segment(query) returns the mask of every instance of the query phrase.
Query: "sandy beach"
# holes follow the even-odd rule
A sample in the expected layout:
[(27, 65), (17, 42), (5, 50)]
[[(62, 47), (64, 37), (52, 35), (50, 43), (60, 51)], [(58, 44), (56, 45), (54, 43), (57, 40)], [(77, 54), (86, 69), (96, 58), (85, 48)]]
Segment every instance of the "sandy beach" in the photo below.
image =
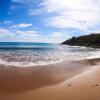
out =
[(100, 100), (100, 0), (0, 0), (0, 100)]
[(79, 61), (68, 61), (56, 64), (53, 64), (44, 66), (30, 67), (20, 67), (8, 66), (0, 65), (0, 100), (100, 100), (100, 67), (99, 63), (100, 59), (91, 59), (93, 60)]

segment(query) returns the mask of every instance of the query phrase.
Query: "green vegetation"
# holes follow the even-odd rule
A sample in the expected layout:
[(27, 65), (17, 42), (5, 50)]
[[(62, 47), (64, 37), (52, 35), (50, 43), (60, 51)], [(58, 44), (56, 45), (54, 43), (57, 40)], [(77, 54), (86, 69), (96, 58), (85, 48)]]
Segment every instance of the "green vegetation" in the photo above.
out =
[(82, 46), (91, 47), (95, 47), (100, 48), (100, 33), (96, 33), (94, 34), (86, 35), (78, 37), (72, 37), (71, 39), (67, 40), (62, 43), (63, 44), (74, 46)]

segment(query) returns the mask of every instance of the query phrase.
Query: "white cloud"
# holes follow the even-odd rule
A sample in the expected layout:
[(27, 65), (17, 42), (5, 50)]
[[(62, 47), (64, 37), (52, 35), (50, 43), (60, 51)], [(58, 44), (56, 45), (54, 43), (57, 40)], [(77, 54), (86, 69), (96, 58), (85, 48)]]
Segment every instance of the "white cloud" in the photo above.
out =
[(25, 0), (12, 0), (12, 2), (14, 2), (25, 3), (25, 1), (28, 2)]
[(4, 35), (5, 34), (9, 34), (10, 36), (10, 30), (2, 28), (0, 28), (0, 36)]
[(49, 35), (48, 38), (50, 42), (61, 43), (65, 40), (70, 38), (73, 37), (69, 35), (65, 32), (61, 32), (57, 31), (58, 32), (54, 32)]
[(71, 37), (72, 36), (65, 34), (67, 33), (61, 32), (52, 32), (51, 34), (45, 35), (39, 33), (35, 31), (22, 31), (18, 30), (14, 33), (19, 34), (17, 37), (19, 41), (21, 37), (21, 41), (24, 41), (33, 42), (31, 41), (36, 42), (45, 42), (56, 43), (60, 43), (67, 39)]
[(56, 14), (51, 17), (48, 17), (48, 19), (46, 19), (45, 24), (52, 27), (57, 28), (71, 28), (78, 29), (80, 30), (89, 32), (90, 31), (89, 29), (94, 27), (98, 24), (100, 23), (100, 0), (42, 0), (45, 1), (41, 4), (43, 7), (44, 10), (45, 8), (45, 12), (49, 14), (49, 13), (52, 14), (50, 13), (54, 13)]
[(33, 26), (31, 25), (33, 24), (24, 23), (20, 23), (22, 24), (12, 25), (11, 28), (17, 28), (15, 29), (20, 28), (25, 28)]
[(35, 31), (24, 31), (18, 30), (14, 33), (19, 34), (28, 36), (37, 37), (40, 35)]
[[(44, 16), (44, 19), (43, 19), (45, 23), (45, 25), (50, 27), (62, 29), (62, 28), (66, 29), (69, 28), (78, 29), (78, 30), (87, 32), (87, 33), (91, 31), (90, 28), (94, 28), (99, 22), (100, 24), (100, 12), (99, 14), (100, 10), (100, 0), (41, 0), (42, 3), (38, 4), (38, 7), (40, 8), (34, 9), (33, 7), (33, 3), (37, 1), (31, 0), (26, 0), (28, 1), (22, 0), (11, 0), (14, 2), (25, 3), (31, 5), (29, 8), (29, 15), (35, 15), (48, 14), (46, 18)], [(50, 17), (49, 15), (50, 13)], [(23, 26), (22, 24), (21, 26)]]
[(0, 28), (0, 41), (11, 41), (18, 42), (18, 41), (22, 42), (20, 41), (24, 42), (22, 41), (26, 42), (30, 42), (38, 40), (39, 35), (40, 34), (35, 31), (29, 31), (31, 30), (27, 31), (15, 30), (6, 29), (4, 28)]
[(4, 28), (0, 28), (0, 41), (5, 41), (9, 40), (7, 39), (12, 40), (11, 38), (15, 36), (14, 35), (10, 30)]
[(57, 31), (55, 32), (51, 32), (50, 34), (46, 35), (41, 35), (39, 39), (39, 41), (43, 42), (56, 43), (61, 43), (65, 40), (70, 38), (73, 37), (69, 35), (65, 32), (63, 31), (61, 32)]
[(43, 12), (43, 9), (34, 9), (36, 10), (32, 9), (29, 9), (29, 15), (35, 16), (33, 15), (39, 15), (43, 14), (44, 10)]
[[(26, 0), (28, 1), (22, 0), (12, 0), (15, 2), (25, 3), (30, 4), (28, 3), (32, 4), (29, 8), (29, 15), (38, 15), (42, 16), (44, 14), (43, 22), (44, 22), (46, 26), (54, 28), (56, 28), (56, 31), (51, 33), (52, 34), (42, 35), (38, 34), (38, 36), (35, 32), (25, 31), (17, 31), (17, 34), (24, 34), (20, 36), (24, 37), (23, 38), (27, 40), (27, 38), (30, 40), (34, 39), (35, 42), (35, 40), (45, 42), (45, 41), (52, 42), (61, 42), (71, 37), (66, 33), (68, 32), (61, 32), (62, 29), (67, 29), (65, 30), (72, 29), (79, 30), (80, 33), (79, 34), (81, 35), (90, 33), (95, 32), (100, 32), (100, 28), (96, 26), (100, 26), (100, 0), (41, 0), (42, 2), (43, 3), (39, 4), (37, 9), (34, 9), (33, 6), (34, 0)], [(24, 28), (32, 26), (32, 24), (22, 23), (23, 24), (18, 24), (13, 26), (13, 28)], [(61, 31), (57, 31), (58, 28)], [(70, 31), (69, 34), (72, 34)], [(27, 36), (25, 37), (22, 36)], [(30, 39), (28, 38), (32, 38)], [(30, 36), (29, 35), (30, 33)], [(34, 37), (36, 38), (33, 38)]]
[(65, 32), (53, 32), (51, 35), (51, 37), (56, 38), (69, 38), (71, 36), (69, 35)]
[(30, 3), (29, 4), (36, 2), (35, 0), (12, 0), (12, 2), (16, 2), (26, 4)]
[(4, 21), (4, 24), (11, 24), (13, 22), (9, 20), (6, 21)]
[(0, 41), (5, 42), (5, 41), (14, 42), (47, 42), (56, 43), (60, 43), (67, 39), (71, 37), (71, 36), (66, 34), (66, 32), (52, 32), (51, 34), (45, 35), (42, 34), (36, 31), (32, 30), (25, 31), (19, 30), (11, 30), (13, 29), (9, 30), (11, 29), (0, 28)]

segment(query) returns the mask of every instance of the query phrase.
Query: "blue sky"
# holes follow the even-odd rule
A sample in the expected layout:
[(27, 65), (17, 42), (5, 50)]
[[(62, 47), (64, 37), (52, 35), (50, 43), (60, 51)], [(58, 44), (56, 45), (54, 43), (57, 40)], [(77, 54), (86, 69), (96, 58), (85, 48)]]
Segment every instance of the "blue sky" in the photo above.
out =
[(96, 32), (100, 32), (100, 28), (99, 30), (100, 24), (100, 0), (0, 0), (0, 41), (19, 42), (61, 42), (73, 36), (77, 36)]

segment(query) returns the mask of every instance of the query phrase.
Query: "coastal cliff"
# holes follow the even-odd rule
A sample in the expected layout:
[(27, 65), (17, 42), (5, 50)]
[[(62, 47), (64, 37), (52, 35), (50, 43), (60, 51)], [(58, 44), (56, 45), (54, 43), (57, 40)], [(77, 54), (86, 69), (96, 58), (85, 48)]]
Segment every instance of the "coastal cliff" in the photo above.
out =
[(95, 34), (91, 34), (77, 37), (73, 37), (63, 42), (62, 44), (74, 46), (80, 46), (93, 47), (100, 48), (100, 33), (93, 33)]

